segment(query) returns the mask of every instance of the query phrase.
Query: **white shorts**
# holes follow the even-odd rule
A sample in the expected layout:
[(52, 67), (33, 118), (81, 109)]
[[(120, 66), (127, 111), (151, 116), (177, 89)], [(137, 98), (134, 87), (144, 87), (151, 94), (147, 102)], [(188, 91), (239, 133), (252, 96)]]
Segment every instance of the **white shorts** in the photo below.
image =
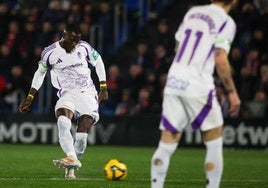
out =
[(57, 102), (55, 107), (55, 111), (60, 108), (66, 108), (70, 110), (74, 113), (75, 117), (78, 117), (82, 115), (89, 115), (94, 119), (94, 123), (96, 123), (99, 119), (99, 115), (98, 110), (99, 106), (98, 101), (98, 96), (94, 94), (84, 91), (64, 91), (61, 96)]
[(163, 100), (162, 109), (163, 107), (160, 125), (160, 130), (168, 130), (174, 133), (182, 132), (185, 127), (190, 123), (194, 130), (200, 129), (203, 131), (209, 130), (223, 125), (223, 118), (221, 108), (219, 104), (215, 95), (215, 92), (211, 91), (208, 96), (195, 98), (189, 98), (180, 96), (172, 95), (165, 95)]

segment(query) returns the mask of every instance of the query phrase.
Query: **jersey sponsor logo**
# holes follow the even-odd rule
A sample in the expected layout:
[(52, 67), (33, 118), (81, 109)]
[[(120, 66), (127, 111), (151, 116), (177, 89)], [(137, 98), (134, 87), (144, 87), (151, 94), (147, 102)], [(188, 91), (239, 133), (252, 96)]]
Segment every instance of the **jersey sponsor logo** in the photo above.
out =
[(190, 83), (188, 82), (190, 81), (179, 79), (177, 79), (173, 76), (172, 76), (168, 78), (166, 86), (167, 87), (174, 89), (181, 90), (186, 90)]
[(66, 69), (71, 69), (76, 68), (84, 65), (81, 63), (76, 63), (78, 64), (73, 64), (65, 67), (61, 69), (63, 70), (62, 71)]

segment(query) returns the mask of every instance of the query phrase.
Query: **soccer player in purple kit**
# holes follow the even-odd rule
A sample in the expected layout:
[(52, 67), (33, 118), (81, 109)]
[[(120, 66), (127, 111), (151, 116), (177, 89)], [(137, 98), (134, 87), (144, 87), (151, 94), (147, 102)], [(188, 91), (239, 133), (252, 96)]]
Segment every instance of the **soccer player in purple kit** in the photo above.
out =
[(219, 188), (223, 169), (223, 156), (222, 152), (223, 142), (222, 138), (223, 120), (221, 109), (216, 97), (213, 75), (215, 68), (228, 96), (230, 105), (229, 114), (237, 114), (240, 107), (240, 100), (235, 87), (231, 74), (231, 70), (228, 55), (236, 30), (236, 25), (232, 18), (228, 15), (229, 11), (237, 4), (237, 0), (212, 0), (212, 4), (200, 6), (194, 6), (186, 13), (182, 22), (175, 35), (175, 38), (177, 42), (176, 55), (168, 73), (167, 81), (165, 87), (162, 108), (163, 106), (160, 124), (161, 136), (158, 147), (152, 157), (151, 162), (151, 188), (163, 188), (171, 157), (177, 147), (181, 137), (182, 132), (189, 123), (194, 130), (201, 130), (204, 143), (206, 147), (206, 154), (204, 167), (207, 181), (206, 188)]
[[(99, 120), (99, 115), (98, 110), (100, 101), (108, 99), (108, 95), (106, 81), (106, 76), (105, 67), (101, 57), (98, 52), (91, 47), (87, 42), (80, 40), (81, 34), (79, 27), (71, 24), (66, 26), (61, 40), (56, 42), (45, 48), (42, 52), (37, 71), (35, 72), (30, 90), (27, 97), (19, 106), (19, 111), (21, 112), (29, 110), (36, 93), (41, 86), (48, 69), (50, 72), (52, 85), (58, 90), (57, 95), (59, 98), (55, 107), (55, 114), (57, 118), (58, 133), (60, 145), (67, 157), (52, 160), (54, 164), (59, 166), (65, 168), (65, 178), (76, 178), (74, 170), (82, 166), (80, 160), (87, 146), (87, 139), (88, 133), (93, 125)], [(91, 76), (91, 71), (88, 65), (89, 63), (94, 66), (99, 79), (100, 87), (100, 91), (98, 94)], [(77, 117), (77, 128), (74, 139), (70, 131), (72, 125), (71, 121), (74, 116)]]

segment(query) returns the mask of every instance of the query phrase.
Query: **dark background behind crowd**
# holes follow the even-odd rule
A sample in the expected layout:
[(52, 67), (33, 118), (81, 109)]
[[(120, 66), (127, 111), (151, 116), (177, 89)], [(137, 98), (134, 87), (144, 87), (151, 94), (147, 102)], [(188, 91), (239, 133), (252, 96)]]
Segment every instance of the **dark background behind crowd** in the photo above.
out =
[[(186, 0), (115, 0), (108, 1), (102, 0), (0, 0), (0, 113), (17, 113), (17, 106), (21, 99), (27, 94), (43, 48), (60, 39), (62, 30), (67, 23), (79, 24), (82, 32), (82, 39), (90, 43), (102, 56), (107, 69), (107, 82), (110, 99), (100, 104), (100, 114), (105, 115), (132, 115), (159, 114), (161, 111), (162, 93), (169, 67), (173, 60), (175, 43), (174, 34), (186, 11), (192, 6), (198, 4), (206, 4), (210, 1)], [(267, 35), (268, 31), (268, 0), (240, 0), (239, 6), (231, 14), (237, 24), (237, 34), (230, 52), (230, 60), (237, 89), (242, 101), (242, 105), (239, 117), (244, 118), (263, 118), (268, 116), (268, 40)], [(56, 100), (55, 89), (51, 88), (49, 83), (45, 82), (39, 95), (35, 100), (31, 113), (54, 113), (54, 104)], [(223, 88), (216, 74), (215, 79), (218, 98), (222, 107), (224, 116), (228, 118), (228, 102)], [(95, 75), (93, 69), (93, 79), (97, 83)]]

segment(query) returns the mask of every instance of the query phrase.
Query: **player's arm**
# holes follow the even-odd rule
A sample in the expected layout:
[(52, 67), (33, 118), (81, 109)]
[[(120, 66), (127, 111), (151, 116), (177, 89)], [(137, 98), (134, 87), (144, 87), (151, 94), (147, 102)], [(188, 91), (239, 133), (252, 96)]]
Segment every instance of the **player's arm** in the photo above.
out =
[(231, 115), (238, 112), (238, 111), (240, 107), (240, 103), (241, 103), (236, 90), (234, 82), (232, 76), (231, 71), (231, 67), (228, 59), (228, 55), (226, 51), (224, 49), (220, 48), (216, 48), (215, 53), (215, 62), (216, 70), (228, 95), (228, 98), (230, 103), (230, 107), (229, 112)]
[(29, 110), (30, 107), (37, 91), (38, 91), (42, 84), (47, 71), (47, 67), (45, 63), (41, 61), (40, 60), (38, 68), (35, 73), (32, 82), (31, 87), (27, 96), (25, 100), (21, 102), (21, 103), (18, 108), (20, 112), (26, 111)]
[(108, 94), (106, 80), (106, 74), (105, 67), (103, 61), (101, 57), (98, 53), (97, 51), (93, 50), (92, 53), (93, 58), (95, 62), (94, 61), (95, 67), (95, 69), (98, 76), (100, 85), (100, 89), (98, 99), (99, 97), (99, 102), (103, 101), (108, 99)]

